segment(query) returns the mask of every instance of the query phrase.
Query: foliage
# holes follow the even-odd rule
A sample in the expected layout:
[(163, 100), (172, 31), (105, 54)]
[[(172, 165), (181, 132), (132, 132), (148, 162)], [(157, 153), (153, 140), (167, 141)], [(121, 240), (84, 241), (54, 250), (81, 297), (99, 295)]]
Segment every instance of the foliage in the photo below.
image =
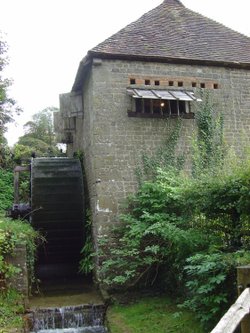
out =
[(233, 303), (235, 298), (236, 266), (249, 263), (250, 259), (250, 254), (246, 252), (224, 253), (218, 252), (206, 254), (199, 253), (187, 259), (187, 266), (184, 267), (188, 277), (186, 285), (188, 290), (188, 297), (180, 307), (185, 308), (194, 312), (196, 316), (208, 329), (212, 329), (220, 318), (222, 313), (227, 310), (228, 304)]
[[(202, 178), (194, 179), (160, 170), (154, 182), (144, 182), (135, 196), (131, 198), (128, 212), (122, 217), (123, 225), (114, 231), (117, 246), (110, 249), (110, 257), (104, 260), (102, 272), (106, 276), (104, 282), (109, 286), (115, 287), (119, 286), (150, 285), (156, 282), (166, 286), (168, 292), (178, 291), (187, 297), (184, 305), (192, 309), (203, 322), (209, 322), (214, 324), (216, 319), (222, 314), (225, 307), (232, 298), (232, 290), (236, 289), (234, 285), (235, 279), (233, 272), (238, 264), (250, 259), (244, 252), (250, 249), (249, 234), (249, 224), (250, 220), (249, 197), (250, 164), (247, 160), (230, 172), (225, 168), (218, 171), (217, 177), (206, 175)], [(183, 289), (186, 281), (186, 291)]]
[(2, 143), (0, 143), (0, 167), (1, 169), (5, 169), (10, 170), (8, 169), (13, 169), (14, 165), (13, 160), (13, 155), (10, 147), (8, 146), (7, 141), (3, 136), (2, 141)]
[(3, 288), (5, 288), (4, 282), (6, 278), (8, 278), (18, 273), (20, 268), (15, 267), (7, 262), (6, 261), (6, 256), (12, 254), (15, 248), (19, 245), (26, 245), (27, 253), (27, 264), (29, 272), (30, 286), (34, 281), (34, 267), (36, 247), (36, 243), (39, 238), (39, 233), (33, 230), (33, 229), (28, 222), (24, 221), (13, 220), (6, 218), (0, 216), (0, 270), (1, 274), (0, 274), (3, 284)]
[(23, 304), (23, 300), (21, 295), (14, 290), (10, 289), (5, 293), (0, 293), (0, 333), (7, 333), (12, 327), (18, 328), (21, 330), (23, 326), (23, 320), (21, 316), (19, 315), (23, 315), (25, 311)]
[(177, 313), (178, 309), (174, 303), (165, 297), (145, 297), (147, 298), (137, 299), (134, 303), (126, 305), (121, 305), (117, 304), (110, 307), (107, 314), (108, 328), (111, 333), (140, 333), (144, 332), (151, 333), (166, 333), (164, 332), (173, 333), (177, 333), (181, 332), (190, 333), (203, 333), (203, 331), (199, 324), (193, 317), (192, 313), (188, 311), (185, 311)]
[(0, 211), (3, 211), (11, 207), (13, 202), (13, 172), (11, 171), (5, 170), (0, 168), (0, 189), (1, 187), (0, 196)]
[(86, 274), (86, 275), (92, 272), (94, 267), (93, 258), (94, 254), (93, 247), (92, 238), (89, 234), (85, 239), (85, 243), (81, 251), (82, 258), (81, 259), (79, 263), (79, 272)]
[(224, 143), (223, 132), (223, 115), (216, 113), (215, 107), (208, 92), (201, 90), (201, 94), (202, 102), (200, 102), (195, 113), (195, 117), (197, 126), (197, 135), (193, 143), (192, 166), (192, 172), (194, 177), (198, 177), (205, 173), (211, 173), (216, 172), (217, 168), (223, 164), (226, 148)]
[(121, 225), (115, 228), (112, 237), (101, 242), (107, 256), (103, 258), (102, 268), (103, 280), (108, 288), (112, 288), (151, 285), (155, 283), (163, 285), (168, 292), (181, 293), (184, 300), (182, 307), (191, 308), (202, 322), (214, 324), (217, 318), (222, 315), (225, 308), (235, 295), (232, 291), (235, 290), (235, 269), (238, 264), (249, 262), (250, 235), (250, 154), (240, 161), (235, 159), (226, 150), (223, 138), (223, 120), (221, 116), (217, 116), (209, 97), (205, 94), (200, 109), (196, 112), (197, 126), (197, 136), (194, 140), (192, 162), (192, 174), (187, 174), (176, 165), (176, 148), (178, 135), (174, 135), (174, 139), (168, 138), (167, 142), (173, 142), (169, 147), (168, 143), (162, 148), (171, 159), (166, 158), (166, 163), (158, 158), (157, 152), (153, 157), (144, 157), (142, 169), (138, 171), (140, 184), (138, 192), (129, 199), (126, 213), (121, 216)]
[[(0, 195), (0, 213), (1, 211), (5, 211), (8, 209), (12, 207), (14, 200), (14, 186), (13, 184), (14, 180), (13, 171), (6, 170), (4, 169), (0, 169), (0, 186), (1, 190)], [(29, 173), (27, 172), (21, 172), (19, 178), (19, 198), (21, 202), (28, 203), (29, 201)]]
[(94, 267), (94, 261), (93, 263), (94, 253), (91, 230), (92, 222), (91, 214), (89, 209), (86, 209), (85, 228), (85, 236), (86, 234), (84, 246), (81, 251), (81, 255), (82, 257), (79, 263), (79, 272), (86, 274), (86, 275), (92, 272)]
[(27, 122), (24, 126), (26, 131), (26, 135), (28, 135), (33, 138), (38, 139), (46, 143), (50, 146), (52, 146), (55, 142), (55, 137), (53, 129), (53, 112), (58, 111), (59, 110), (55, 107), (49, 107), (37, 113), (32, 116), (32, 121)]
[(22, 159), (30, 158), (30, 157), (33, 152), (38, 156), (59, 156), (60, 152), (56, 145), (54, 129), (53, 128), (53, 112), (57, 111), (57, 108), (53, 107), (49, 107), (31, 116), (32, 120), (28, 122), (24, 125), (25, 130), (25, 134), (19, 138), (18, 144), (14, 146), (14, 154), (16, 162), (20, 164)]
[(20, 113), (21, 109), (16, 105), (16, 101), (10, 97), (9, 98), (8, 89), (11, 84), (11, 80), (3, 77), (3, 73), (4, 69), (8, 63), (7, 53), (8, 49), (7, 43), (4, 40), (3, 35), (0, 30), (0, 168), (7, 167), (10, 159), (10, 152), (7, 143), (6, 139), (4, 138), (4, 134), (7, 129), (7, 124), (13, 121), (13, 116)]
[(223, 169), (218, 170), (216, 177), (205, 175), (198, 180), (192, 180), (184, 190), (183, 194), (186, 204), (189, 208), (195, 214), (198, 227), (204, 230), (204, 233), (212, 232), (220, 237), (221, 241), (221, 247), (227, 251), (235, 251), (242, 248), (249, 249), (250, 245), (249, 241), (250, 215), (249, 202), (250, 196), (249, 192), (250, 178), (250, 164), (248, 159), (240, 161), (237, 166), (229, 171), (226, 165)]
[(13, 121), (13, 117), (14, 113), (18, 113), (22, 110), (16, 106), (16, 104), (15, 100), (14, 100), (8, 96), (8, 88), (11, 84), (11, 80), (7, 79), (3, 77), (3, 73), (4, 69), (8, 63), (7, 53), (8, 49), (7, 43), (4, 40), (3, 35), (0, 30), (0, 144), (2, 144), (3, 136), (3, 134), (6, 130), (6, 124), (12, 121)]
[(157, 170), (160, 168), (168, 170), (170, 169), (175, 172), (180, 171), (183, 167), (185, 160), (185, 156), (182, 154), (176, 154), (176, 146), (180, 136), (181, 126), (182, 128), (182, 123), (181, 119), (176, 119), (176, 123), (168, 123), (169, 130), (169, 134), (167, 137), (163, 146), (159, 147), (152, 157), (145, 153), (142, 156), (142, 161), (141, 165), (137, 167), (136, 171), (137, 179), (140, 186), (144, 180), (149, 180), (149, 179), (153, 180), (157, 175)]
[(114, 231), (118, 243), (116, 248), (110, 248), (110, 258), (105, 260), (103, 264), (102, 272), (107, 276), (104, 281), (108, 284), (114, 284), (118, 285), (126, 284), (130, 286), (136, 284), (142, 279), (145, 284), (153, 284), (156, 280), (159, 270), (162, 266), (171, 267), (171, 273), (169, 277), (174, 288), (178, 285), (185, 259), (190, 255), (196, 252), (208, 248), (211, 239), (194, 227), (191, 213), (185, 209), (182, 193), (184, 184), (189, 181), (183, 176), (179, 176), (162, 170), (158, 170), (158, 175), (153, 183), (149, 182), (144, 182), (135, 196), (130, 199), (130, 204), (128, 213), (122, 216), (123, 226)]

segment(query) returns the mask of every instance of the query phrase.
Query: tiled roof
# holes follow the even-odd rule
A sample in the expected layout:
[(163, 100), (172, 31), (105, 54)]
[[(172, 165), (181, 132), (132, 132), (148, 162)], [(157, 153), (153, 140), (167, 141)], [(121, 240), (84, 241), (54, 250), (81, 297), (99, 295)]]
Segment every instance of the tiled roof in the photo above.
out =
[(233, 30), (202, 15), (188, 9), (178, 0), (164, 0), (162, 4), (145, 14), (136, 21), (128, 25), (124, 28), (89, 51), (87, 55), (80, 64), (72, 90), (75, 91), (81, 89), (83, 78), (90, 64), (93, 57), (114, 58), (155, 61), (178, 63), (194, 63), (236, 67), (242, 67), (250, 69), (250, 38)]
[(165, 58), (208, 61), (230, 63), (246, 63), (250, 64), (250, 38), (232, 30), (210, 19), (188, 9), (178, 0), (165, 0), (162, 4), (145, 14), (140, 18), (92, 49), (89, 54), (97, 53), (106, 55), (152, 57)]

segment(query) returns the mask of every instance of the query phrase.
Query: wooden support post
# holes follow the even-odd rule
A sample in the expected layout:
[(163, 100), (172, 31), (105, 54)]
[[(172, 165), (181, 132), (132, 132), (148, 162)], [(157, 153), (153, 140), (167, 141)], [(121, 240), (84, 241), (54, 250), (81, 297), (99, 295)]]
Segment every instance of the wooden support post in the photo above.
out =
[[(246, 265), (248, 266), (243, 266), (237, 267), (237, 279), (238, 295), (240, 295), (246, 288), (250, 287), (250, 265)], [(250, 314), (249, 314), (245, 316), (241, 323), (241, 333), (249, 333), (250, 331)], [(250, 306), (249, 304), (249, 308), (250, 310)]]
[(19, 204), (19, 176), (20, 172), (26, 171), (30, 171), (30, 166), (16, 166), (14, 170), (14, 204)]
[(19, 204), (19, 172), (14, 172), (14, 204)]

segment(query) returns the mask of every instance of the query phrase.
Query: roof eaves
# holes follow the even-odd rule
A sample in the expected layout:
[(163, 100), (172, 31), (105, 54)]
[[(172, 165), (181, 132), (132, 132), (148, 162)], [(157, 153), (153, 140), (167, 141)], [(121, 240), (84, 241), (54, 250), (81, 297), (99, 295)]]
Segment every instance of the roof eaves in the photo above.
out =
[(212, 60), (184, 58), (154, 56), (150, 55), (150, 56), (131, 54), (114, 53), (110, 53), (98, 52), (92, 50), (88, 52), (88, 56), (104, 59), (108, 59), (127, 60), (142, 61), (151, 62), (172, 63), (181, 64), (200, 65), (207, 66), (207, 65), (219, 67), (240, 68), (246, 69), (250, 69), (250, 63), (238, 62), (234, 61)]
[(205, 66), (210, 66), (231, 68), (238, 69), (243, 69), (250, 70), (250, 63), (221, 61), (209, 60), (194, 59), (182, 58), (177, 58), (154, 56), (148, 56), (140, 55), (126, 54), (116, 53), (118, 54), (111, 53), (95, 52), (97, 51), (90, 50), (80, 63), (78, 69), (74, 83), (72, 88), (72, 92), (81, 91), (83, 84), (85, 75), (89, 69), (92, 62), (93, 58), (107, 59), (120, 60), (141, 61), (150, 62), (169, 63), (174, 64), (183, 64)]

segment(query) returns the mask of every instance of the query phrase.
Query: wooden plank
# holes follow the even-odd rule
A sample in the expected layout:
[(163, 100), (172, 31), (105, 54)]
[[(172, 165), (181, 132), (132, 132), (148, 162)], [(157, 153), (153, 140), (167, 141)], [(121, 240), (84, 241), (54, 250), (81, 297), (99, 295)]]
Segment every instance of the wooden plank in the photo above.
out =
[(236, 302), (232, 305), (225, 315), (222, 317), (220, 321), (216, 326), (211, 332), (212, 333), (233, 333), (243, 319), (248, 315), (249, 315), (250, 301), (250, 288), (246, 288), (238, 298)]
[(30, 166), (17, 166), (14, 168), (14, 172), (17, 172), (30, 171)]

